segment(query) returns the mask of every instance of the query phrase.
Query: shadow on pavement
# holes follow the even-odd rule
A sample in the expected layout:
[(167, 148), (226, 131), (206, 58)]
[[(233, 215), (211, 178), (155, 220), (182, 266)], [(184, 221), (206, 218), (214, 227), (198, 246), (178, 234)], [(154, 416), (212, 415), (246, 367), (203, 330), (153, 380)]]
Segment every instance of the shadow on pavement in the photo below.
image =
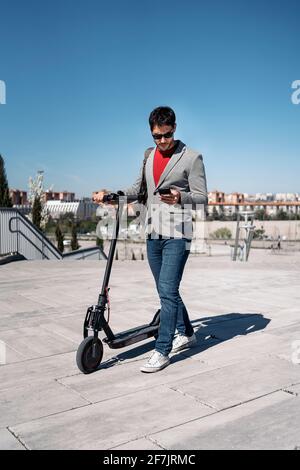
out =
[[(224, 341), (227, 341), (237, 336), (246, 335), (264, 329), (271, 320), (258, 313), (229, 313), (216, 316), (204, 317), (191, 321), (198, 341), (197, 346), (187, 350), (183, 350), (182, 353), (188, 351), (190, 357), (193, 353), (198, 353)], [(116, 349), (116, 356), (104, 362), (100, 365), (99, 370), (108, 368), (116, 364), (126, 360), (135, 358), (153, 350), (155, 346), (155, 340), (139, 345), (127, 351), (118, 353)], [(180, 353), (173, 356), (173, 362), (187, 358)]]

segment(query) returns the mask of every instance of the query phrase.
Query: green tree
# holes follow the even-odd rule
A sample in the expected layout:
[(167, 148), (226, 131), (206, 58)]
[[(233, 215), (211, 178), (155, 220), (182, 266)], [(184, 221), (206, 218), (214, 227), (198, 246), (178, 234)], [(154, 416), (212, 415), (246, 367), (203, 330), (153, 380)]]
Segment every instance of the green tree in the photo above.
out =
[(72, 230), (71, 247), (72, 251), (77, 250), (79, 247), (77, 236), (77, 227), (75, 222), (73, 222), (72, 226)]
[(211, 234), (212, 238), (217, 239), (230, 239), (232, 238), (232, 234), (230, 230), (226, 227), (224, 227), (218, 229)]
[(39, 196), (36, 196), (34, 200), (33, 206), (32, 209), (32, 221), (35, 226), (39, 229), (41, 228), (41, 224), (42, 214), (41, 216), (42, 210), (42, 206), (41, 201)]
[(85, 234), (86, 233), (91, 232), (95, 232), (96, 231), (97, 223), (98, 223), (97, 221), (87, 220), (81, 220), (79, 223), (78, 227), (79, 229), (79, 233)]
[(288, 212), (286, 212), (281, 209), (280, 209), (277, 214), (277, 216), (276, 214), (277, 220), (288, 220), (289, 218), (288, 214), (286, 213)]
[(219, 220), (220, 218), (219, 212), (218, 211), (214, 205), (212, 213), (213, 220)]
[(13, 205), (11, 199), (9, 195), (9, 190), (7, 178), (5, 169), (4, 160), (0, 154), (0, 207), (12, 207)]
[(61, 230), (65, 233), (72, 233), (72, 229), (74, 222), (74, 214), (71, 212), (65, 212), (67, 213), (60, 214), (59, 217), (59, 224), (61, 228)]
[(60, 222), (64, 223), (70, 227), (71, 227), (74, 221), (74, 213), (72, 212), (67, 212), (59, 215), (59, 218)]
[(60, 252), (63, 253), (64, 249), (64, 236), (60, 228), (59, 224), (57, 224), (55, 232), (57, 243), (57, 247)]
[(50, 214), (46, 225), (45, 231), (49, 233), (50, 232), (55, 232), (56, 224), (55, 220), (53, 219), (51, 215)]
[(266, 220), (267, 218), (266, 211), (263, 207), (262, 209), (259, 209), (255, 210), (255, 219), (258, 220)]
[(262, 240), (264, 238), (265, 230), (263, 229), (255, 229), (253, 233), (253, 237), (254, 239), (258, 239)]
[(103, 251), (103, 239), (97, 236), (96, 241), (96, 245), (102, 249)]
[(227, 217), (223, 211), (221, 211), (219, 215), (219, 220), (222, 221), (226, 221), (227, 219)]

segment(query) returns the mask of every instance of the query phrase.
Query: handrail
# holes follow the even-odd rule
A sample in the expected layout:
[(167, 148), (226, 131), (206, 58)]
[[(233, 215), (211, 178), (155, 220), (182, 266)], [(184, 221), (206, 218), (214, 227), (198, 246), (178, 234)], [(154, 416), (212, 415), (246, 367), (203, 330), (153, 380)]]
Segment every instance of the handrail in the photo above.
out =
[(34, 248), (42, 254), (42, 256), (48, 259), (49, 259), (45, 253), (37, 246), (36, 246), (34, 242), (27, 237), (21, 230), (12, 230), (11, 226), (11, 222), (13, 219), (20, 220), (16, 217), (13, 217), (13, 218), (9, 220), (9, 229), (11, 233), (20, 233)]
[[(45, 239), (46, 238), (43, 232), (38, 228), (28, 219), (21, 213), (21, 211), (15, 208), (0, 208), (0, 211), (14, 211), (19, 215), (21, 220), (25, 223), (32, 229), (38, 233), (42, 239)], [(58, 251), (54, 244), (48, 239), (47, 238), (47, 242), (57, 253)]]
[[(49, 239), (45, 236), (41, 230), (39, 229), (29, 220), (16, 208), (4, 208), (0, 207), (0, 214), (9, 213), (7, 220), (7, 228), (10, 233), (16, 234), (17, 238), (17, 246), (19, 242), (19, 235), (29, 243), (35, 250), (41, 254), (43, 258), (49, 259), (49, 255), (50, 255), (57, 259), (62, 259), (62, 255)], [(22, 224), (20, 228), (18, 221), (24, 225), (24, 229), (29, 231), (28, 237), (22, 229)], [(15, 219), (16, 223), (16, 228), (13, 227), (12, 224)], [(36, 240), (30, 238), (30, 233), (34, 236)], [(41, 248), (36, 244), (37, 242), (41, 243), (42, 247)], [(48, 250), (48, 256), (44, 251)], [(26, 256), (24, 252), (23, 254)]]
[[(26, 227), (28, 228), (28, 230), (36, 236), (41, 243), (46, 245), (46, 246), (53, 255), (58, 259), (62, 256), (58, 254), (58, 251), (54, 246), (55, 250), (53, 250), (53, 246), (51, 246), (52, 244), (45, 236), (41, 237), (39, 233), (35, 233), (35, 232), (30, 225)], [(44, 256), (48, 259), (49, 259), (45, 253), (31, 240), (19, 229), (14, 230), (13, 228), (12, 230), (11, 224), (13, 220), (21, 220), (24, 224), (24, 220), (20, 219), (17, 217), (12, 217), (9, 221), (9, 229), (11, 233), (19, 233), (36, 249)], [(48, 242), (50, 246), (47, 246)]]
[(90, 247), (84, 248), (66, 253), (62, 254), (62, 257), (65, 259), (69, 257), (74, 257), (77, 255), (84, 254), (84, 256), (85, 258), (91, 256), (97, 251), (101, 252), (101, 253), (104, 257), (104, 259), (107, 259), (107, 257), (103, 250), (99, 247), (95, 246), (94, 247)]
[[(101, 252), (104, 258), (108, 258), (100, 247), (93, 247), (85, 248), (68, 253), (61, 254), (54, 244), (47, 238), (41, 230), (40, 230), (17, 209), (15, 208), (4, 208), (0, 207), (0, 212), (10, 212), (6, 220), (6, 226), (9, 232), (16, 235), (17, 239), (17, 252), (19, 253), (19, 233), (35, 250), (41, 254), (43, 258), (50, 259), (53, 255), (56, 259), (71, 258), (76, 257), (76, 255), (83, 255), (84, 258), (91, 256), (97, 251)], [(25, 229), (29, 231), (28, 235), (22, 230), (22, 226), (19, 226), (18, 221), (22, 222)], [(30, 232), (36, 239), (30, 239)], [(41, 249), (36, 243), (38, 242), (42, 244)], [(13, 221), (16, 221), (16, 227), (13, 227)], [(48, 255), (44, 252), (48, 249)], [(20, 253), (25, 256), (26, 258), (26, 253)]]

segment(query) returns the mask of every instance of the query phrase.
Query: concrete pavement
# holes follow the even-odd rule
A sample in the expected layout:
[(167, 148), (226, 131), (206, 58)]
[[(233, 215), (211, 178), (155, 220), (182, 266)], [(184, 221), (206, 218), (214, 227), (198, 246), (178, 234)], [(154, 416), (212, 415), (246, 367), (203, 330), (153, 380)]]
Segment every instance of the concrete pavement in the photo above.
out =
[[(226, 252), (219, 256), (191, 256), (186, 268), (181, 291), (195, 328), (198, 342), (195, 348), (173, 355), (170, 366), (156, 374), (143, 374), (138, 370), (154, 347), (152, 339), (118, 350), (110, 350), (105, 344), (103, 361), (100, 370), (90, 375), (82, 375), (75, 364), (76, 350), (82, 339), (82, 325), (87, 307), (96, 302), (105, 266), (104, 261), (19, 261), (0, 267), (0, 336), (2, 352), (6, 351), (5, 363), (0, 365), (0, 449), (143, 449), (148, 450), (177, 449), (293, 449), (300, 446), (300, 289), (300, 253), (277, 253), (252, 249), (248, 263), (232, 262)], [(111, 327), (115, 332), (149, 322), (159, 305), (152, 278), (146, 261), (114, 261), (111, 281)]]

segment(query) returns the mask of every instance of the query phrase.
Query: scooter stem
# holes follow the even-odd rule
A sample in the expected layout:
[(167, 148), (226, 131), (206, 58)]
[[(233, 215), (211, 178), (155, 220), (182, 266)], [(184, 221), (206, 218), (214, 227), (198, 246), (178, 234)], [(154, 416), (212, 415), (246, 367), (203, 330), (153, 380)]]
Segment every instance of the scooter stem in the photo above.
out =
[(101, 298), (106, 297), (106, 289), (107, 289), (110, 277), (113, 260), (117, 241), (119, 231), (120, 219), (122, 215), (123, 211), (124, 204), (124, 200), (118, 197), (117, 199), (117, 203), (116, 218), (113, 235), (110, 246), (107, 263), (104, 277), (101, 292), (99, 296), (98, 303), (101, 304)]

